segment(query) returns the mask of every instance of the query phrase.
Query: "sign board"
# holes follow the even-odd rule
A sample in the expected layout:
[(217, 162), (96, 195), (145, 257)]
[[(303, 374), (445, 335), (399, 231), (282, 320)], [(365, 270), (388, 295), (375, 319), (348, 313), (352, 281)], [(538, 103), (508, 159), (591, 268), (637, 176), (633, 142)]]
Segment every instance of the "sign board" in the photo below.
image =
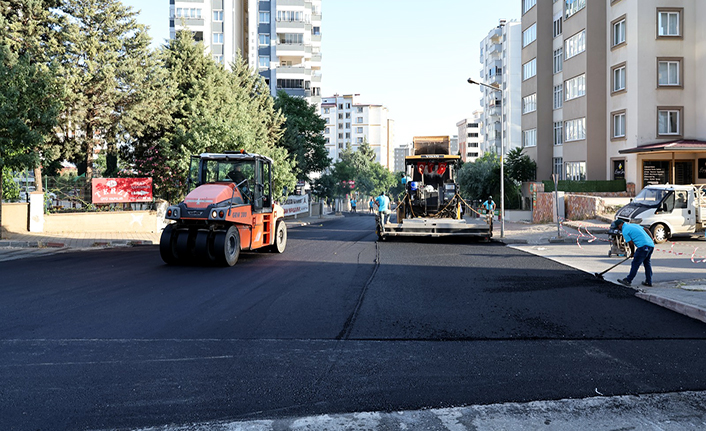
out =
[(121, 203), (138, 202), (150, 202), (153, 200), (152, 185), (152, 178), (94, 178), (92, 181), (92, 203), (97, 204)]
[(698, 159), (697, 168), (697, 175), (699, 179), (706, 179), (706, 158), (700, 158)]
[(290, 195), (287, 199), (282, 206), (284, 210), (284, 216), (297, 215), (295, 214), (308, 213), (309, 211), (309, 195)]
[(623, 160), (614, 160), (613, 163), (613, 178), (614, 180), (625, 179), (625, 161)]
[(661, 184), (666, 184), (669, 180), (670, 161), (643, 161), (643, 186)]

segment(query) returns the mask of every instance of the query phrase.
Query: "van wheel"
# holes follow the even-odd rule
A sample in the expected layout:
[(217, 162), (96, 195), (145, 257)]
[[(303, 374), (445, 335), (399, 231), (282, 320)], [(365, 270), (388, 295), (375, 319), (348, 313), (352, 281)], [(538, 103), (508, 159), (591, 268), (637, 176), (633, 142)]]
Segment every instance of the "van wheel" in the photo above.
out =
[(659, 244), (663, 243), (669, 239), (669, 232), (667, 228), (663, 223), (657, 223), (651, 227), (651, 231), (653, 235), (655, 243)]

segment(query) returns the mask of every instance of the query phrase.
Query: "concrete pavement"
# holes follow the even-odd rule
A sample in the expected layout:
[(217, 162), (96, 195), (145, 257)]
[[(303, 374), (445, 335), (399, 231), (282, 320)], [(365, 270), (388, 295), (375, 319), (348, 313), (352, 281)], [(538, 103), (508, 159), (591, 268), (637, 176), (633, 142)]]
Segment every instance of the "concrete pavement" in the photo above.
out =
[[(609, 224), (600, 220), (584, 221), (568, 221), (559, 227), (555, 224), (538, 225), (523, 223), (505, 222), (504, 238), (500, 236), (500, 222), (494, 222), (494, 241), (502, 242), (511, 247), (552, 260), (585, 272), (592, 277), (618, 262), (622, 258), (608, 256), (609, 245), (607, 232)], [(640, 286), (644, 272), (640, 271), (633, 284), (638, 297), (687, 316), (706, 322), (706, 243), (696, 238), (681, 238), (675, 241), (657, 245), (652, 261), (654, 273), (652, 287)], [(5, 233), (0, 241), (0, 261), (17, 259), (70, 251), (114, 247), (123, 247), (159, 244), (160, 233), (135, 233), (117, 234), (112, 232), (98, 233), (67, 232), (58, 234)], [(289, 228), (320, 223), (339, 218), (342, 216), (330, 213), (322, 216), (291, 218), (285, 220)], [(603, 275), (605, 280), (614, 283), (629, 272), (630, 260)]]

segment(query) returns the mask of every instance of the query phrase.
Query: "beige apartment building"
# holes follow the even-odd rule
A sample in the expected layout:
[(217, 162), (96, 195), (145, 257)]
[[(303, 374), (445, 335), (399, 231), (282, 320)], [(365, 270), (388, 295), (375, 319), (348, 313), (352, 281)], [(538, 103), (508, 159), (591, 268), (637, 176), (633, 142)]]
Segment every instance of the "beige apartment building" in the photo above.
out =
[(624, 179), (636, 184), (637, 190), (650, 183), (704, 183), (706, 178), (706, 92), (700, 78), (706, 65), (706, 28), (698, 25), (706, 16), (706, 1), (695, 0), (521, 0), (523, 39), (522, 123), (523, 147), (537, 163), (537, 179), (545, 180), (557, 173), (561, 179), (582, 180)]

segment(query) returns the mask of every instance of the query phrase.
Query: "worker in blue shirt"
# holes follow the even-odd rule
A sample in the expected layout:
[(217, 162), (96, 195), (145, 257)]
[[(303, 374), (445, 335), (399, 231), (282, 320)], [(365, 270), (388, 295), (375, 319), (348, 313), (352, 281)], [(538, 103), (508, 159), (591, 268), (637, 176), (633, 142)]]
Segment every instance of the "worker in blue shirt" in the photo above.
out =
[(378, 207), (378, 212), (384, 227), (386, 220), (385, 216), (390, 214), (390, 199), (386, 196), (384, 190), (375, 200)]
[(620, 219), (616, 219), (614, 222), (616, 228), (622, 232), (622, 236), (633, 252), (633, 259), (630, 272), (626, 278), (617, 280), (623, 285), (630, 286), (632, 281), (636, 276), (641, 265), (644, 265), (645, 271), (645, 280), (641, 285), (652, 287), (652, 278), (651, 257), (653, 253), (655, 245), (651, 233), (645, 228), (639, 225), (627, 223)]

